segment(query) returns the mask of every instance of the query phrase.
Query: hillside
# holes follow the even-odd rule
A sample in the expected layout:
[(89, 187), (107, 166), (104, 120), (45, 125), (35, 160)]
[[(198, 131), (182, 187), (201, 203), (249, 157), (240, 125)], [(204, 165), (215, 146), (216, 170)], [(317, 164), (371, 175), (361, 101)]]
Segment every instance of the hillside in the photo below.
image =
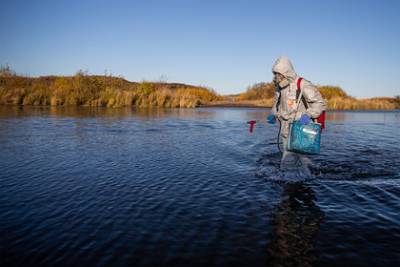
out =
[(120, 77), (92, 75), (80, 71), (75, 76), (48, 76), (35, 78), (19, 76), (9, 72), (3, 72), (0, 76), (0, 104), (38, 105), (64, 106), (68, 105), (102, 107), (100, 106), (113, 107), (131, 106), (144, 107), (196, 107), (222, 98), (209, 88), (176, 83), (148, 82), (137, 83), (128, 81)]

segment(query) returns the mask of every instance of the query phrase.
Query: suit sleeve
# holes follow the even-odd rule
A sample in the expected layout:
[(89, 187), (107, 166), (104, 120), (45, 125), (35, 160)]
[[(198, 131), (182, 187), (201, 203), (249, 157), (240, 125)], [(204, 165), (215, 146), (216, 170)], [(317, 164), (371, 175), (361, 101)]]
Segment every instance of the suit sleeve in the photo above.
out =
[(317, 88), (308, 81), (304, 80), (303, 79), (302, 85), (301, 87), (303, 91), (303, 95), (308, 105), (308, 107), (306, 111), (306, 114), (310, 116), (312, 118), (316, 118), (320, 116), (323, 111), (327, 109), (326, 103), (322, 96)]

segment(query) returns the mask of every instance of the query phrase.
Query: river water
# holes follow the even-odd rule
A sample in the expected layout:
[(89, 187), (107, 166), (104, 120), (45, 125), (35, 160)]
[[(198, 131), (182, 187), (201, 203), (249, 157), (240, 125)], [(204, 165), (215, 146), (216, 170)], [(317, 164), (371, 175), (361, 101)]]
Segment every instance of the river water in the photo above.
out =
[[(264, 123), (269, 110), (252, 108), (151, 109), (137, 110), (130, 108), (118, 109), (13, 107), (1, 106), (0, 111), (0, 266), (400, 266), (400, 112), (328, 112), (327, 128), (322, 137), (321, 155), (309, 157), (311, 176), (301, 182), (285, 181), (285, 175), (279, 169), (280, 155), (275, 144), (279, 126)], [(246, 120), (258, 120), (253, 133), (249, 133)]]

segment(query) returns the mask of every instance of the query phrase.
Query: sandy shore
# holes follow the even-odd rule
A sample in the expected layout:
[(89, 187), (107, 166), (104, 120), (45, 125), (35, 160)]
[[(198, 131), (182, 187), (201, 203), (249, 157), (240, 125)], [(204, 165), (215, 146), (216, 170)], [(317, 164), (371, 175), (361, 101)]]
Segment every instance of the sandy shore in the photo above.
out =
[(252, 107), (267, 108), (271, 108), (271, 103), (265, 101), (255, 100), (249, 100), (247, 101), (216, 101), (206, 104), (199, 106), (202, 107), (240, 107), (247, 108)]

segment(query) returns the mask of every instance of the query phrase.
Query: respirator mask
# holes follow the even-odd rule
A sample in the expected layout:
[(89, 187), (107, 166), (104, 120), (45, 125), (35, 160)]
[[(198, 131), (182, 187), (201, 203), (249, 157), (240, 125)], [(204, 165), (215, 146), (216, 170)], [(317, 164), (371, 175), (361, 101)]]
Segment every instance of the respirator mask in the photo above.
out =
[(282, 89), (288, 86), (290, 83), (289, 79), (287, 78), (283, 75), (279, 73), (275, 73), (274, 71), (274, 76), (273, 81), (275, 85)]

